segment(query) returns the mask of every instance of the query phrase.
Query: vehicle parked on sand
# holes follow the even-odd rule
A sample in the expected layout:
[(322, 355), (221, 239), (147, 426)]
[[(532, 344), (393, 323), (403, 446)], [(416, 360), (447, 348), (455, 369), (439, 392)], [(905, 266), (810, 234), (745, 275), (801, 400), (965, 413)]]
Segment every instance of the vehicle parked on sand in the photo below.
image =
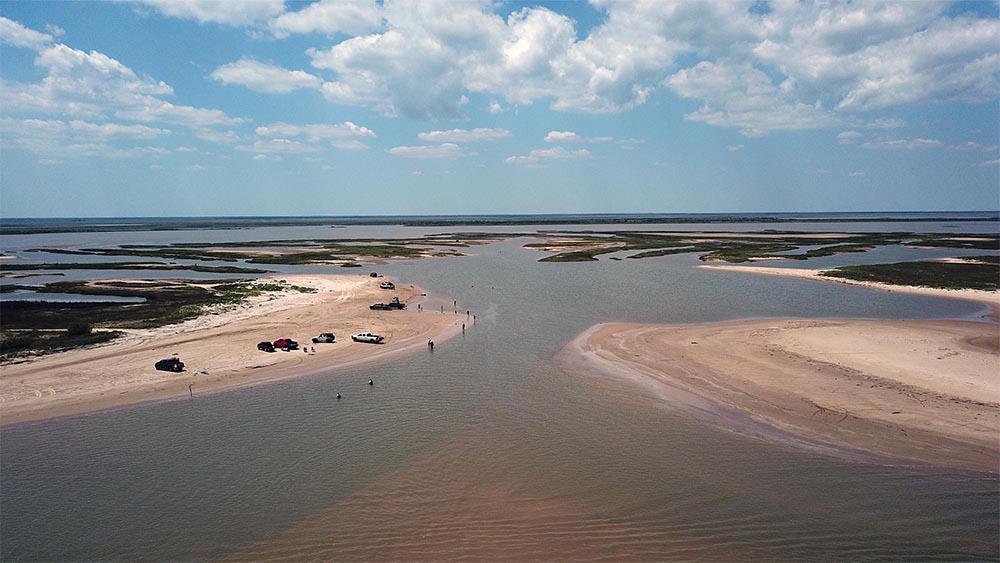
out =
[(333, 343), (335, 340), (335, 336), (333, 333), (325, 332), (326, 333), (321, 333), (317, 336), (311, 339), (313, 343)]
[(391, 301), (388, 305), (389, 308), (395, 309), (399, 309), (401, 310), (406, 309), (407, 305), (400, 302), (398, 297), (393, 297)]
[(379, 287), (382, 289), (395, 289), (395, 285), (392, 282), (386, 281), (380, 283)]
[(289, 338), (281, 338), (273, 342), (273, 346), (276, 348), (279, 348), (285, 351), (294, 350), (300, 348), (297, 342)]
[(375, 278), (379, 277), (378, 276), (377, 272), (371, 272), (370, 275), (370, 277)]
[(275, 346), (270, 342), (265, 341), (258, 343), (257, 348), (259, 351), (268, 352), (275, 352)]
[(159, 361), (154, 364), (155, 369), (159, 371), (163, 371), (180, 372), (184, 370), (184, 363), (177, 358), (167, 358)]
[(371, 304), (369, 308), (372, 310), (391, 310), (392, 308), (389, 304), (383, 303), (379, 303)]
[(352, 335), (352, 340), (356, 342), (363, 342), (368, 343), (379, 344), (384, 342), (384, 337), (380, 335), (376, 335), (369, 332), (366, 332)]

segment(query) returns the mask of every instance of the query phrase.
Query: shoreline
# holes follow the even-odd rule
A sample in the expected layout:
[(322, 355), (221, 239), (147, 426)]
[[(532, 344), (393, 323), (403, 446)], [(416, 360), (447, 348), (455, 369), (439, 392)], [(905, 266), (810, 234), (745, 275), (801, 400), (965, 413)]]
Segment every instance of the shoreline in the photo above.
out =
[(574, 372), (604, 378), (620, 378), (651, 391), (653, 399), (686, 411), (722, 429), (848, 459), (933, 466), (995, 474), (1000, 472), (1000, 443), (996, 429), (1000, 423), (1000, 381), (995, 372), (1000, 359), (1000, 336), (995, 325), (969, 321), (892, 321), (865, 319), (756, 319), (685, 325), (596, 324), (576, 337), (557, 356), (557, 362)]
[(971, 289), (950, 289), (905, 285), (896, 285), (878, 282), (855, 280), (844, 278), (837, 278), (820, 275), (821, 269), (788, 268), (780, 268), (761, 266), (749, 266), (702, 264), (694, 267), (710, 270), (720, 270), (795, 278), (857, 286), (877, 290), (935, 297), (941, 297), (974, 301), (987, 305), (991, 310), (991, 317), (995, 316), (1000, 310), (1000, 292), (993, 292)]
[[(199, 395), (212, 394), (247, 386), (313, 375), (394, 358), (415, 352), (431, 338), (440, 343), (460, 333), (463, 316), (434, 313), (428, 305), (446, 302), (411, 285), (398, 286), (392, 291), (377, 288), (386, 279), (347, 275), (286, 275), (260, 279), (262, 283), (277, 279), (318, 289), (318, 293), (289, 293), (252, 298), (229, 310), (209, 312), (183, 323), (150, 329), (127, 331), (127, 336), (105, 345), (76, 349), (0, 366), (0, 427), (78, 416)], [(290, 336), (303, 347), (296, 351), (267, 353), (255, 349), (257, 342)], [(183, 373), (154, 371), (153, 365), (157, 360), (177, 354), (186, 365)], [(387, 300), (394, 295), (413, 308), (401, 311), (370, 311), (368, 304)], [(369, 331), (386, 336), (386, 343), (378, 345), (351, 342), (350, 334)], [(334, 332), (337, 341), (330, 344), (311, 344), (310, 338), (321, 332)], [(315, 349), (315, 353), (304, 352), (306, 344)], [(418, 303), (425, 305), (423, 313), (415, 310)]]

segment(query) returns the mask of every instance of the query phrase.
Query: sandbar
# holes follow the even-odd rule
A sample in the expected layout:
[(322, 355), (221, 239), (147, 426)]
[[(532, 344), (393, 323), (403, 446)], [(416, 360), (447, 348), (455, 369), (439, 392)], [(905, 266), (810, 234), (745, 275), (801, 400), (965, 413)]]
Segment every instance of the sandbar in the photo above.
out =
[(975, 301), (988, 305), (995, 311), (1000, 310), (1000, 292), (971, 289), (951, 289), (904, 285), (900, 285), (825, 276), (821, 275), (824, 270), (819, 269), (783, 268), (756, 266), (716, 265), (698, 265), (700, 269), (722, 270), (763, 275), (789, 277), (834, 283), (860, 286), (878, 290), (936, 297), (954, 298)]
[[(214, 392), (244, 385), (333, 370), (425, 349), (428, 338), (440, 342), (458, 333), (466, 316), (440, 312), (438, 301), (411, 285), (397, 285), (395, 290), (380, 290), (379, 283), (387, 279), (353, 275), (287, 275), (279, 277), (293, 285), (316, 288), (316, 293), (290, 292), (253, 298), (234, 308), (212, 312), (186, 322), (154, 329), (129, 331), (127, 336), (105, 345), (67, 351), (0, 366), (0, 426), (104, 410), (135, 404)], [(257, 342), (291, 338), (316, 351), (258, 352)], [(154, 370), (154, 362), (176, 354), (185, 364), (185, 371), (179, 374)], [(375, 302), (388, 302), (394, 295), (409, 306), (407, 310), (371, 311), (368, 306)], [(378, 345), (352, 342), (351, 334), (369, 331), (386, 337), (385, 343)], [(310, 338), (322, 332), (332, 332), (337, 336), (334, 343), (313, 344)], [(416, 310), (420, 302), (424, 311)], [(269, 283), (268, 277), (258, 283)]]
[(685, 325), (597, 324), (573, 340), (556, 358), (573, 372), (620, 378), (662, 390), (656, 397), (727, 429), (830, 452), (911, 465), (930, 465), (994, 473), (1000, 472), (1000, 327), (991, 323), (943, 320), (925, 321), (764, 319)]

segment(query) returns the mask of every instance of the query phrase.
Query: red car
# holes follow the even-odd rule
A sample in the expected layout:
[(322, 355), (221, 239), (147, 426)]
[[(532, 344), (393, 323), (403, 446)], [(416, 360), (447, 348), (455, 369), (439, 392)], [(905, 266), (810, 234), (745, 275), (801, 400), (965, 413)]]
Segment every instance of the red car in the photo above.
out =
[(281, 338), (273, 342), (273, 346), (277, 349), (288, 350), (293, 350), (298, 349), (299, 346), (297, 342), (289, 338)]

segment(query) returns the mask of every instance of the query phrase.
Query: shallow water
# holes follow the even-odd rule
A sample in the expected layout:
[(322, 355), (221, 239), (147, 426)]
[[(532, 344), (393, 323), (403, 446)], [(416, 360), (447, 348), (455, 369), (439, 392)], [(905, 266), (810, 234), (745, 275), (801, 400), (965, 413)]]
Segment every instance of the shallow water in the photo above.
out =
[(874, 291), (850, 286), (696, 269), (696, 255), (584, 263), (542, 263), (517, 240), (472, 249), (473, 257), (395, 262), (378, 270), (456, 299), (478, 317), (465, 335), (440, 344), (435, 350), (372, 367), (352, 368), (217, 394), (5, 429), (0, 435), (1, 560), (125, 559), (444, 559), (467, 558), (594, 560), (598, 559), (819, 560), (927, 559), (996, 560), (998, 556), (998, 482), (995, 476), (874, 463), (802, 449), (700, 424), (641, 386), (559, 369), (552, 356), (581, 331), (599, 321), (679, 323), (762, 317), (979, 318), (986, 310), (974, 303)]

